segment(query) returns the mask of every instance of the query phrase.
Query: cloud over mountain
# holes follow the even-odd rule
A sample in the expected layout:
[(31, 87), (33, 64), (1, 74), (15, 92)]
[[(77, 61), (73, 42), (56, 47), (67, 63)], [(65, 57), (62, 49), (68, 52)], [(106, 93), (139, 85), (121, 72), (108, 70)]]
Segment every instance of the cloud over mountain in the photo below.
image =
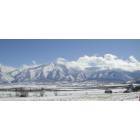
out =
[(95, 56), (97, 55), (89, 56), (85, 55), (85, 56), (79, 58), (78, 60), (74, 61), (67, 61), (66, 59), (62, 58), (58, 58), (56, 62), (59, 64), (61, 64), (66, 65), (69, 69), (69, 67), (74, 68), (78, 68), (82, 70), (83, 70), (90, 67), (94, 67), (99, 70), (107, 70), (118, 69), (126, 71), (131, 71), (129, 72), (140, 70), (140, 61), (139, 61), (133, 56), (131, 56), (127, 59), (122, 59), (112, 54), (106, 54), (103, 56)]

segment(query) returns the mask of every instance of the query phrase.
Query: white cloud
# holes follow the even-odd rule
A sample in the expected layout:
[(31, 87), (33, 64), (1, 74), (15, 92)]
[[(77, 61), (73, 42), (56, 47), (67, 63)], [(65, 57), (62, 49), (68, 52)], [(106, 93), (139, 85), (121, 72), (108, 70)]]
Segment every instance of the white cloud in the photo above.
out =
[(129, 59), (129, 61), (133, 63), (137, 63), (139, 61), (137, 60), (136, 59), (134, 56), (130, 56)]
[(110, 54), (106, 54), (103, 56), (95, 56), (97, 55), (89, 56), (85, 55), (85, 56), (81, 57), (77, 60), (75, 61), (67, 61), (66, 59), (62, 58), (58, 58), (57, 61), (58, 64), (63, 64), (67, 66), (68, 67), (74, 68), (78, 68), (84, 70), (84, 69), (89, 67), (93, 67), (100, 70), (109, 69), (118, 69), (128, 71), (133, 71), (140, 70), (140, 61), (137, 60), (134, 56), (130, 56), (129, 58), (125, 60), (117, 57), (117, 56)]
[(35, 60), (32, 60), (32, 64), (34, 65), (38, 65), (37, 64)]
[(22, 70), (30, 68), (33, 68), (39, 66), (34, 59), (32, 62), (32, 64), (28, 65), (27, 64), (23, 64), (20, 68)]

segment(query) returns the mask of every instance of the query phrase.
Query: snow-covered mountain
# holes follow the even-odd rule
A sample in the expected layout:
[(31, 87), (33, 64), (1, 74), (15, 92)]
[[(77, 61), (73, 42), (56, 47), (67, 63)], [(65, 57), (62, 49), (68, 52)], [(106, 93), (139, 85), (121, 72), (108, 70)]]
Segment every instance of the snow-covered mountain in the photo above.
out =
[(35, 67), (26, 69), (18, 73), (18, 74), (14, 76), (14, 81), (12, 82), (40, 82), (57, 81), (75, 81), (75, 76), (80, 76), (80, 74), (78, 70), (70, 68), (69, 70), (65, 65), (58, 64), (52, 63), (48, 65), (42, 65)]
[(82, 70), (71, 68), (66, 67), (65, 65), (52, 63), (48, 65), (41, 65), (33, 68), (29, 68), (22, 71), (15, 75), (14, 78), (13, 82), (15, 83), (22, 82), (47, 82), (66, 81), (88, 81), (95, 80), (99, 81), (116, 82), (125, 82), (133, 80), (139, 77), (140, 79), (140, 71), (133, 72), (129, 72), (120, 70), (98, 70), (100, 71), (94, 70), (94, 67), (89, 69)]
[(11, 82), (10, 81), (10, 80), (7, 74), (0, 72), (0, 84), (5, 83)]
[(14, 80), (14, 79), (11, 74), (11, 71), (12, 73), (15, 69), (16, 68), (5, 66), (0, 64), (0, 84), (3, 83), (9, 83)]
[(140, 79), (140, 62), (133, 57), (129, 57), (129, 59), (125, 60), (121, 59), (116, 56), (109, 54), (107, 54), (102, 57), (93, 56), (89, 57), (90, 56), (85, 56), (80, 58), (76, 61), (68, 61), (62, 58), (57, 59), (56, 62), (48, 64), (41, 65), (37, 65), (25, 66), (17, 69), (10, 67), (0, 65), (0, 83), (10, 82), (14, 83), (29, 82), (37, 82), (37, 83), (42, 82), (46, 82), (67, 81), (73, 81), (71, 82), (80, 81), (89, 81), (94, 80), (104, 82), (122, 82), (135, 81)]
[(88, 78), (88, 80), (94, 80), (101, 81), (116, 82), (125, 82), (133, 80), (133, 77), (129, 75), (126, 71), (114, 70), (101, 70), (103, 71), (98, 71), (91, 74)]
[(7, 66), (0, 64), (0, 72), (2, 72), (7, 73), (15, 70), (15, 68), (8, 66)]

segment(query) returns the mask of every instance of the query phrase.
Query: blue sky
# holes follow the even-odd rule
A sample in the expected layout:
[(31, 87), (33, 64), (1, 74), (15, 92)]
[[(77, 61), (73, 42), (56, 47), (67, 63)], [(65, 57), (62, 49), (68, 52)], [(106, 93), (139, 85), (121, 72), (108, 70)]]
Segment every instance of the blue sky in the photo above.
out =
[(110, 53), (116, 55), (121, 58), (125, 59), (132, 55), (136, 57), (139, 61), (140, 59), (140, 40), (28, 40), (24, 39), (26, 40), (0, 40), (0, 63), (6, 65), (14, 66), (17, 67), (23, 64), (31, 64), (34, 59), (38, 64), (42, 64), (49, 63), (56, 60), (58, 57), (62, 57), (69, 60), (75, 60), (82, 56), (87, 55), (91, 56), (92, 55), (103, 55), (107, 53)]

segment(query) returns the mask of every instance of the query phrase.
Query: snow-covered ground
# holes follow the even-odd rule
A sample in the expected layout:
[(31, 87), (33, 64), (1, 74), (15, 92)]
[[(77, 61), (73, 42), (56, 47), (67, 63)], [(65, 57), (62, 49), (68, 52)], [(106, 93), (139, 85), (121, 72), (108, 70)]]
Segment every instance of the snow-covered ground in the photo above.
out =
[[(136, 100), (138, 101), (140, 96), (140, 92), (130, 93), (123, 93), (125, 89), (125, 88), (122, 87), (112, 88), (113, 93), (111, 94), (104, 93), (105, 91), (104, 89), (100, 88), (92, 88), (87, 85), (86, 86), (83, 84), (78, 86), (77, 84), (73, 85), (66, 86), (58, 84), (54, 85), (14, 85), (10, 85), (0, 86), (0, 90), (2, 88), (6, 89), (10, 88), (21, 87), (21, 86), (27, 89), (29, 88), (34, 89), (34, 88), (37, 89), (41, 88), (52, 89), (52, 91), (47, 90), (35, 92), (28, 92), (28, 97), (16, 97), (17, 92), (11, 91), (0, 91), (0, 100), (8, 100), (13, 101), (15, 100), (20, 101), (24, 100), (31, 101), (71, 101), (84, 101), (88, 100), (103, 101), (124, 101), (131, 100), (129, 101)], [(41, 95), (42, 93), (42, 97)]]
[(132, 93), (120, 94), (122, 93), (116, 94), (117, 93), (113, 94), (88, 94), (90, 95), (86, 94), (72, 95), (64, 95), (52, 96), (36, 97), (38, 96), (34, 97), (36, 96), (28, 97), (6, 97), (0, 98), (0, 100), (4, 101), (8, 100), (6, 101), (93, 101), (91, 100), (96, 101), (134, 101), (132, 100), (137, 101), (140, 99), (138, 97), (140, 96), (140, 92), (138, 93)]

